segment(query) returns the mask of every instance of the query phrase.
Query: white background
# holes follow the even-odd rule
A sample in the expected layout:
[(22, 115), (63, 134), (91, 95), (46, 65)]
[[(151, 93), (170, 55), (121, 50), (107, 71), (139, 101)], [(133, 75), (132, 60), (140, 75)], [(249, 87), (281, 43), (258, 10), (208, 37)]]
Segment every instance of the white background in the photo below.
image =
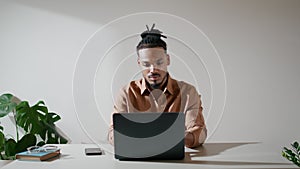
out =
[[(90, 37), (103, 26), (118, 18), (131, 14), (143, 12), (153, 12), (168, 13), (187, 20), (203, 31), (214, 45), (218, 52), (223, 65), (226, 77), (226, 89), (227, 95), (223, 115), (220, 123), (207, 126), (210, 132), (217, 126), (216, 130), (209, 137), (208, 142), (264, 142), (274, 146), (280, 152), (282, 148), (295, 140), (300, 140), (298, 128), (300, 119), (299, 107), (300, 99), (300, 1), (294, 0), (260, 0), (176, 1), (172, 0), (160, 1), (143, 1), (138, 0), (125, 2), (118, 1), (66, 0), (43, 1), (35, 0), (0, 0), (0, 94), (8, 92), (13, 94), (23, 100), (27, 100), (33, 105), (39, 100), (44, 100), (50, 110), (59, 114), (63, 118), (57, 124), (62, 131), (69, 137), (72, 143), (103, 142), (106, 138), (107, 124), (112, 106), (112, 95), (102, 95), (96, 92), (106, 85), (110, 91), (111, 82), (101, 80), (101, 73), (113, 71), (114, 67), (106, 66), (100, 67), (112, 70), (100, 70), (88, 72), (89, 68), (98, 65), (99, 57), (87, 61), (79, 54)], [(140, 24), (140, 20), (137, 24), (131, 23), (123, 27), (113, 27), (109, 28), (102, 40), (112, 41), (113, 38), (119, 38), (124, 30), (139, 30), (136, 34), (144, 30), (147, 23)], [(199, 79), (204, 79), (198, 89), (202, 93), (205, 115), (207, 117), (211, 99), (210, 90), (206, 74), (197, 74)], [(13, 132), (14, 128), (8, 119), (0, 119), (7, 133)], [(173, 67), (181, 62), (173, 56), (172, 68), (175, 72), (186, 72), (185, 68)], [(164, 25), (157, 24), (157, 28), (163, 28), (164, 33), (168, 34), (167, 27), (177, 27), (176, 23), (171, 22)], [(128, 48), (132, 47), (132, 53), (139, 37), (133, 35), (132, 46), (126, 44)], [(179, 34), (186, 33), (187, 37), (194, 35), (181, 26)], [(134, 76), (125, 71), (119, 71), (118, 77)], [(187, 72), (185, 80), (183, 75), (177, 74), (181, 79), (194, 83)], [(132, 66), (136, 66), (134, 52), (128, 62)], [(113, 88), (120, 86), (125, 81), (113, 82)], [(113, 61), (106, 61), (114, 65), (120, 63), (120, 58)], [(103, 111), (99, 114), (98, 110), (92, 102), (96, 102)], [(123, 53), (111, 52), (110, 55), (120, 55)], [(103, 47), (106, 43), (99, 43), (99, 48)], [(82, 69), (87, 72), (75, 72)], [(184, 56), (177, 56), (184, 61)], [(90, 77), (96, 78), (91, 83)], [(88, 80), (84, 81), (84, 73)], [(79, 73), (81, 78), (75, 78)], [(199, 66), (199, 70), (206, 70)]]

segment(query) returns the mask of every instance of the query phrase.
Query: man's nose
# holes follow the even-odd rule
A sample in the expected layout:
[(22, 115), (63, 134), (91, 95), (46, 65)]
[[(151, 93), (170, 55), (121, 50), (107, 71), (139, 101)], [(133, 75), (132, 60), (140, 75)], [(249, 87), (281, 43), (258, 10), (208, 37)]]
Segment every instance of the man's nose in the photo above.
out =
[(154, 72), (156, 69), (155, 65), (151, 64), (150, 68), (150, 72)]

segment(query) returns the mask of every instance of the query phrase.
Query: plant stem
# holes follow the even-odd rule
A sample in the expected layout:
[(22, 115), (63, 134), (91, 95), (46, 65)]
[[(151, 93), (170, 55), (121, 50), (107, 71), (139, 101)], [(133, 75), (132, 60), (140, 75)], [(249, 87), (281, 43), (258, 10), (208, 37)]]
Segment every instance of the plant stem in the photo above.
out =
[(15, 122), (16, 129), (17, 143), (19, 141), (19, 137), (18, 126), (16, 117), (16, 113), (14, 112), (13, 114)]

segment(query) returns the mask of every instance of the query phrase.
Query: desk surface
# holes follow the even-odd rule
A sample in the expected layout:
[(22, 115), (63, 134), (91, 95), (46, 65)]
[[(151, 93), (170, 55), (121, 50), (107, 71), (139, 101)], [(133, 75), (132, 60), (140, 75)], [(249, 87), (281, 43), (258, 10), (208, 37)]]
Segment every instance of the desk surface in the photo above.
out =
[(47, 162), (20, 161), (16, 160), (4, 165), (2, 169), (19, 169), (17, 168), (28, 169), (40, 168), (47, 169), (74, 168), (83, 168), (87, 167), (91, 169), (95, 168), (99, 169), (99, 167), (107, 169), (116, 169), (120, 168), (125, 169), (137, 169), (141, 168), (146, 169), (177, 169), (188, 168), (192, 169), (207, 168), (298, 168), (293, 164), (282, 157), (281, 156), (281, 149), (275, 149), (263, 143), (207, 143), (196, 149), (186, 149), (186, 156), (184, 160), (168, 161), (121, 161), (114, 159), (114, 156), (112, 152), (113, 148), (112, 146), (105, 144), (101, 145), (101, 148), (105, 150), (104, 155), (96, 156), (85, 156), (84, 149), (88, 147), (97, 147), (97, 145), (83, 144), (75, 144), (59, 145), (62, 154), (60, 158), (53, 161)]

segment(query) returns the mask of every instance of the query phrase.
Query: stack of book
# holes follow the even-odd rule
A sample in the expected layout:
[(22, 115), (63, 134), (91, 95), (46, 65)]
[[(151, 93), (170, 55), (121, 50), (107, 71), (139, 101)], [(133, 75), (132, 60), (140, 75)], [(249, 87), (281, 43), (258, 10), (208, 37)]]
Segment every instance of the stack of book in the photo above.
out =
[(21, 152), (16, 154), (16, 159), (23, 160), (40, 161), (49, 161), (58, 158), (60, 155), (60, 149), (56, 148), (58, 149), (49, 150), (45, 151), (27, 151)]

